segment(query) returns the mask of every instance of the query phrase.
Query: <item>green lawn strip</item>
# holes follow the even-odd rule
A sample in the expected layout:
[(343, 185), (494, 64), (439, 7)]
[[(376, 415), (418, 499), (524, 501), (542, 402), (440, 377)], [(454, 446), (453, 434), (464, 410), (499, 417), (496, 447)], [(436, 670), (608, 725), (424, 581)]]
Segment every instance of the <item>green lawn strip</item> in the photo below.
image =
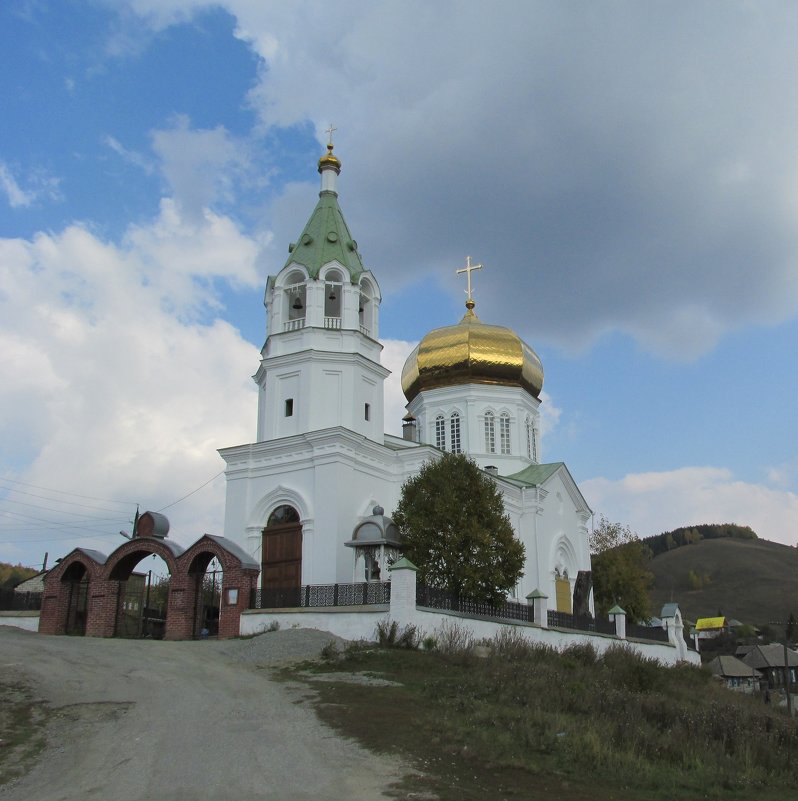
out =
[(384, 752), (410, 755), (428, 779), (410, 778), (410, 784), (432, 790), (442, 798), (544, 798), (544, 787), (561, 798), (594, 799), (632, 798), (647, 801), (742, 798), (754, 790), (759, 799), (783, 799), (798, 779), (798, 741), (795, 724), (777, 711), (714, 685), (704, 673), (695, 669), (667, 669), (621, 652), (598, 659), (592, 649), (573, 649), (562, 656), (543, 649), (478, 658), (466, 653), (452, 656), (425, 652), (373, 648), (350, 651), (341, 659), (316, 666), (315, 670), (372, 674), (401, 683), (400, 688), (317, 682), (319, 713), (327, 722), (368, 746)]

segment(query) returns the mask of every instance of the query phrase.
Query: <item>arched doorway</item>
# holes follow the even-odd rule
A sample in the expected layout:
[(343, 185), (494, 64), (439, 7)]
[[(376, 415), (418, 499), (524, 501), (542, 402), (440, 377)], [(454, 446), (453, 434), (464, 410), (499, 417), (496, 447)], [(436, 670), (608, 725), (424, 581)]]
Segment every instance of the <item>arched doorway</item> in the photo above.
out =
[(224, 577), (222, 562), (214, 552), (204, 551), (197, 554), (192, 560), (188, 568), (190, 592), (193, 596), (192, 630), (190, 635), (194, 638), (214, 637), (218, 636), (221, 611), (222, 589)]
[(81, 562), (75, 560), (65, 571), (61, 580), (65, 585), (67, 593), (66, 616), (64, 627), (64, 634), (81, 636), (85, 635), (87, 618), (89, 578), (86, 566)]
[(272, 606), (299, 606), (302, 571), (302, 528), (298, 512), (290, 505), (280, 505), (272, 512), (263, 531), (261, 576), (263, 605), (267, 607)]
[(162, 639), (165, 634), (171, 574), (167, 562), (159, 555), (149, 550), (135, 550), (122, 557), (114, 566), (109, 575), (109, 579), (119, 582), (113, 635), (125, 638), (144, 638)]

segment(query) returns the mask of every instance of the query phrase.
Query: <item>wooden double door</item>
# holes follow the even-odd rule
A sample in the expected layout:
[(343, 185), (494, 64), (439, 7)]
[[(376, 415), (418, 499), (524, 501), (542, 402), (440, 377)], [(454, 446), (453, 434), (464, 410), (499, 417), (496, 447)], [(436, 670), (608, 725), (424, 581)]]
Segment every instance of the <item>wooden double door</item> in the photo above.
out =
[(302, 551), (302, 525), (298, 522), (271, 525), (263, 529), (261, 586), (264, 592), (294, 590), (298, 591), (301, 585)]

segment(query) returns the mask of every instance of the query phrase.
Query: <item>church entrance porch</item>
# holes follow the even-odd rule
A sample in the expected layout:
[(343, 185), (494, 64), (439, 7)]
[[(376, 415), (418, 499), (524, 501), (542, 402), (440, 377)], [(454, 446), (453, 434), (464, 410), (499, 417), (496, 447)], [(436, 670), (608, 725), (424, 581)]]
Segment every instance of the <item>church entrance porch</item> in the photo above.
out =
[(275, 607), (298, 606), (302, 574), (302, 528), (298, 512), (291, 506), (283, 505), (274, 510), (270, 516), (267, 525), (263, 530), (261, 577), (262, 595), (266, 603), (271, 598)]

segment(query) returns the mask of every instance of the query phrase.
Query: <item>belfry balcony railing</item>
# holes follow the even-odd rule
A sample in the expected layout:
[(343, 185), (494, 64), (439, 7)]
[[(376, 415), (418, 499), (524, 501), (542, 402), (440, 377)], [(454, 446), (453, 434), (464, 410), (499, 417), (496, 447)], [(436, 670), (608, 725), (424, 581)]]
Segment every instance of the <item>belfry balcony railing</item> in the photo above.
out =
[(330, 317), (324, 316), (324, 328), (329, 329), (341, 329), (341, 317)]
[(390, 600), (390, 582), (363, 582), (350, 584), (305, 585), (289, 588), (266, 588), (251, 590), (249, 609), (300, 608), (310, 608), (388, 604)]

